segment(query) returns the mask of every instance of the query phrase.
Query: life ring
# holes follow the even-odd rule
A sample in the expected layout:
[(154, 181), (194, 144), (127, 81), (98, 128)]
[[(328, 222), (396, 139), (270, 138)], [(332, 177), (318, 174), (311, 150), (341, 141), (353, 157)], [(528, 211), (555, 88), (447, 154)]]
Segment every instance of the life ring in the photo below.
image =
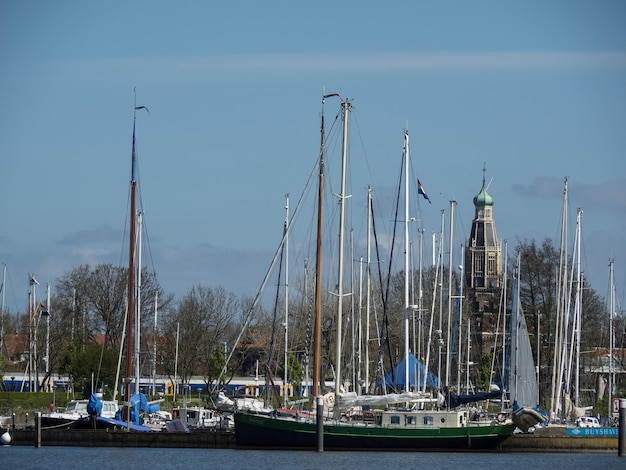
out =
[(326, 409), (329, 409), (334, 407), (335, 403), (335, 398), (334, 393), (327, 393), (327, 394), (323, 396), (324, 405)]
[(497, 421), (501, 423), (503, 423), (506, 419), (505, 415), (503, 413), (499, 413), (497, 416)]

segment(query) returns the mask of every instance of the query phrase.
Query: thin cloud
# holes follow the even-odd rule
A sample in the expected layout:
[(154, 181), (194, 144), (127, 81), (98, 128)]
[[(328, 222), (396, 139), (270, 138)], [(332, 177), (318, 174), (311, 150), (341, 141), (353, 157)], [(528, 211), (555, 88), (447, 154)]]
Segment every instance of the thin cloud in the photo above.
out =
[[(581, 201), (591, 206), (598, 206), (621, 211), (626, 211), (626, 179), (617, 179), (593, 184), (581, 183), (568, 181), (568, 192), (571, 197), (577, 201)], [(563, 199), (564, 180), (552, 177), (536, 177), (530, 184), (526, 185), (519, 184), (515, 184), (511, 187), (515, 193), (521, 196), (547, 200)]]
[(590, 184), (580, 183), (573, 186), (572, 191), (573, 195), (579, 199), (588, 202), (592, 205), (599, 205), (604, 206), (622, 211), (626, 211), (626, 178), (613, 180), (598, 184)]
[(57, 242), (60, 245), (69, 245), (71, 246), (92, 244), (96, 242), (120, 242), (122, 239), (122, 235), (120, 231), (106, 226), (103, 226), (91, 229), (79, 231), (68, 234)]
[(537, 199), (553, 200), (557, 198), (562, 198), (564, 180), (552, 177), (535, 177), (529, 185), (515, 184), (512, 185), (513, 192), (521, 196)]
[(607, 68), (626, 68), (626, 52), (615, 51), (583, 52), (400, 52), (396, 51), (384, 52), (366, 52), (265, 54), (198, 56), (131, 57), (119, 59), (72, 59), (43, 64), (23, 64), (12, 68), (11, 74), (50, 78), (56, 76), (63, 79), (81, 81), (87, 79), (111, 80), (142, 76), (159, 81), (186, 81), (223, 79), (238, 76), (278, 76), (318, 73), (374, 73), (396, 71), (483, 70), (537, 70)]

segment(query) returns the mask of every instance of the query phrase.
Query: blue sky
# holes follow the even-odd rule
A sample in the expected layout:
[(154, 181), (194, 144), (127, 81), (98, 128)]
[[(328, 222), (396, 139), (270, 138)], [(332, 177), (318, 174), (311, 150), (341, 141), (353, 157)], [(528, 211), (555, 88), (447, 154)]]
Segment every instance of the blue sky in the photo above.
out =
[[(571, 241), (577, 207), (583, 207), (583, 266), (589, 282), (603, 296), (607, 290), (609, 258), (614, 258), (619, 291), (623, 297), (626, 268), (626, 42), (624, 1), (567, 1), (259, 2), (123, 1), (89, 2), (7, 1), (0, 3), (0, 262), (7, 265), (6, 309), (22, 311), (27, 301), (28, 273), (33, 273), (43, 286), (83, 263), (124, 263), (134, 87), (138, 104), (148, 106), (150, 114), (139, 114), (137, 126), (140, 185), (149, 249), (145, 255), (165, 290), (180, 297), (193, 285), (222, 286), (238, 295), (255, 295), (281, 236), (286, 193), (294, 206), (318, 155), (321, 89), (352, 99), (350, 210), (358, 246), (362, 246), (365, 188), (371, 184), (379, 208), (388, 209), (399, 171), (403, 130), (409, 128), (414, 171), (427, 189), (433, 205), (420, 203), (413, 216), (420, 220), (426, 234), (439, 231), (440, 211), (456, 199), (455, 242), (461, 244), (468, 235), (474, 213), (472, 198), (480, 189), (485, 161), (499, 237), (514, 246), (517, 239), (559, 238), (563, 177), (569, 177)], [(297, 247), (308, 237), (305, 227), (291, 236), (294, 267), (302, 263)], [(327, 121), (338, 111), (338, 102), (326, 103)], [(391, 213), (382, 213), (382, 225), (390, 226)]]

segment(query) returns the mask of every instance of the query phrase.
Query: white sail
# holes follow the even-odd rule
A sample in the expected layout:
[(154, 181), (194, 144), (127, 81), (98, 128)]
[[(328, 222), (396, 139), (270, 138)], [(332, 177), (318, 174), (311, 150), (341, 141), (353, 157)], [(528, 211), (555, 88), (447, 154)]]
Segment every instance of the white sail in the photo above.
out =
[(539, 406), (538, 399), (538, 385), (530, 341), (523, 311), (521, 307), (519, 292), (519, 260), (514, 286), (515, 292), (513, 298), (513, 306), (511, 314), (510, 379), (510, 400), (514, 408), (525, 407), (535, 408)]
[(515, 424), (524, 432), (530, 431), (531, 427), (544, 421), (545, 417), (539, 412), (539, 397), (538, 384), (528, 331), (523, 311), (521, 305), (519, 292), (520, 264), (520, 256), (518, 253), (518, 263), (514, 285), (513, 303), (511, 312), (510, 365), (510, 400), (512, 404), (513, 412), (512, 416)]

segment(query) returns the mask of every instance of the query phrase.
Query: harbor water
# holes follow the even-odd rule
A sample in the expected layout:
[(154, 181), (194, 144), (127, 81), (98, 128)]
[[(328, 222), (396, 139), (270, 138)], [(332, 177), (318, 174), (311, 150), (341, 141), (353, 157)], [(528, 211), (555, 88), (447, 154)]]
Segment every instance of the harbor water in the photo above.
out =
[(605, 470), (626, 469), (626, 457), (619, 457), (615, 454), (503, 453), (435, 453), (413, 452), (350, 452), (328, 451), (320, 453), (312, 451), (294, 451), (218, 449), (137, 448), (102, 447), (60, 447), (0, 446), (0, 466), (7, 469), (47, 469), (54, 468), (75, 469), (94, 468), (101, 470), (125, 468), (129, 466), (135, 470), (152, 470), (186, 468), (242, 469), (247, 468), (280, 469), (349, 469), (380, 468), (414, 469), (502, 468), (507, 470), (550, 469), (579, 469), (596, 468)]

